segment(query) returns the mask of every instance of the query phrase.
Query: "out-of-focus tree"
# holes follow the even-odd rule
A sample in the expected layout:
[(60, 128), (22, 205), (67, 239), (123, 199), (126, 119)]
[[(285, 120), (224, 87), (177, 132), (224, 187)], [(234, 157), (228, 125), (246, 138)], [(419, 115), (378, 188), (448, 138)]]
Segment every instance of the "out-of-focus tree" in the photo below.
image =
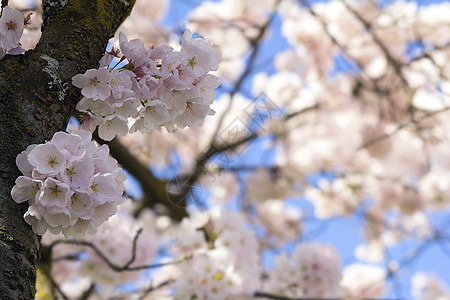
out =
[[(405, 275), (407, 269), (436, 244), (445, 256), (450, 255), (449, 209), (450, 203), (450, 120), (450, 2), (423, 5), (420, 1), (358, 1), (256, 0), (187, 1), (136, 0), (135, 4), (125, 1), (98, 1), (91, 5), (73, 1), (10, 1), (9, 6), (33, 14), (20, 42), (27, 51), (24, 55), (7, 55), (0, 61), (1, 115), (12, 119), (13, 129), (2, 130), (4, 157), (2, 203), (6, 207), (0, 214), (1, 257), (18, 270), (3, 268), (0, 294), (6, 299), (33, 297), (34, 268), (37, 263), (37, 299), (310, 299), (331, 298), (380, 299), (390, 294), (402, 298), (402, 285), (411, 285), (411, 295), (416, 299), (450, 299), (450, 289), (438, 275), (427, 272)], [(70, 78), (98, 66), (109, 37), (116, 32), (107, 49), (123, 43), (120, 31), (130, 39), (139, 38), (152, 50), (165, 43), (179, 51), (185, 27), (210, 41), (222, 59), (216, 74), (222, 85), (215, 90), (218, 98), (211, 106), (215, 112), (199, 127), (186, 129), (184, 123), (151, 126), (141, 132), (106, 138), (104, 126), (93, 133), (98, 144), (107, 144), (112, 155), (129, 174), (123, 203), (118, 213), (82, 240), (46, 233), (39, 240), (21, 219), (26, 207), (15, 205), (9, 194), (18, 173), (14, 166), (15, 157), (29, 145), (51, 139), (55, 131), (64, 130), (72, 114), (69, 130), (90, 127), (74, 107), (81, 98)], [(314, 242), (323, 226), (350, 218), (357, 220), (364, 240), (349, 253), (340, 253), (334, 245)], [(59, 63), (57, 80), (48, 72), (51, 58)], [(167, 20), (183, 12), (186, 16), (171, 23)], [(92, 105), (83, 113), (96, 115)], [(407, 249), (400, 257), (392, 254)], [(343, 259), (352, 256), (350, 265)]]

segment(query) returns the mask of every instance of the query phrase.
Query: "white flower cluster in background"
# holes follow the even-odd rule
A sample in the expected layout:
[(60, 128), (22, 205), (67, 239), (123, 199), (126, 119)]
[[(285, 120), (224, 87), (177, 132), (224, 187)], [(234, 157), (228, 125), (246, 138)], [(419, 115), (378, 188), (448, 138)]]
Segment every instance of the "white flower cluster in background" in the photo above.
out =
[(91, 141), (91, 133), (84, 130), (69, 133), (57, 132), (50, 141), (44, 144), (31, 145), (16, 158), (16, 164), (24, 176), (19, 176), (10, 194), (16, 203), (28, 201), (29, 207), (24, 216), (26, 222), (32, 226), (34, 233), (42, 235), (48, 230), (55, 234), (62, 232), (66, 236), (83, 237), (86, 232), (95, 233), (98, 227), (111, 216), (116, 213), (117, 205), (122, 203), (122, 194), (124, 190), (125, 173), (117, 166), (117, 161), (109, 156), (109, 149), (107, 145), (96, 147), (95, 143)]
[(215, 211), (216, 212), (195, 215), (191, 215), (189, 219), (183, 219), (180, 225), (180, 234), (176, 246), (179, 254), (195, 254), (192, 259), (179, 265), (182, 276), (178, 277), (175, 298), (180, 300), (197, 299), (217, 299), (232, 300), (247, 296), (249, 297), (259, 288), (260, 282), (259, 276), (260, 272), (260, 264), (258, 250), (258, 244), (254, 232), (247, 228), (244, 215), (235, 212)]
[(275, 258), (277, 268), (269, 273), (269, 280), (267, 288), (275, 293), (290, 297), (317, 298), (330, 298), (337, 297), (340, 288), (341, 272), (342, 265), (340, 257), (336, 249), (330, 245), (323, 245), (316, 243), (305, 243), (299, 245), (292, 254), (290, 258), (284, 253)]
[(21, 54), (26, 51), (22, 47), (20, 43), (20, 39), (23, 33), (25, 25), (29, 19), (29, 15), (26, 19), (23, 14), (23, 13), (17, 10), (7, 6), (3, 8), (2, 13), (0, 20), (0, 60), (7, 54)]
[[(125, 265), (131, 259), (133, 240), (139, 228), (147, 227), (139, 236), (136, 245), (135, 254), (135, 258), (130, 267), (150, 264), (156, 255), (158, 242), (155, 232), (155, 228), (151, 225), (155, 223), (155, 219), (152, 213), (148, 209), (141, 215), (139, 220), (135, 220), (132, 216), (120, 210), (100, 227), (97, 234), (87, 236), (85, 240), (95, 244), (98, 249), (108, 257), (110, 261), (119, 266)], [(91, 249), (88, 249), (88, 258), (84, 259), (81, 268), (81, 274), (91, 278), (95, 283), (110, 286), (117, 284), (122, 284), (126, 282), (138, 279), (142, 272), (112, 272), (106, 262)]]
[(341, 284), (342, 288), (342, 298), (367, 299), (378, 299), (382, 298), (385, 292), (386, 271), (381, 266), (358, 263), (352, 263), (344, 268)]
[(190, 127), (197, 127), (202, 125), (205, 117), (214, 113), (210, 106), (215, 98), (214, 89), (219, 86), (219, 78), (207, 72), (218, 70), (219, 56), (208, 41), (198, 38), (192, 39), (192, 34), (188, 29), (184, 34), (181, 41), (181, 48), (179, 52), (166, 45), (154, 46), (147, 50), (142, 41), (138, 39), (129, 41), (124, 34), (120, 34), (119, 39), (120, 51), (124, 54), (117, 65), (122, 67), (116, 69), (110, 65), (114, 58), (119, 56), (119, 50), (114, 49), (107, 53), (100, 61), (100, 68), (88, 70), (85, 74), (75, 75), (72, 79), (72, 84), (81, 89), (83, 99), (77, 104), (77, 109), (84, 114), (82, 128), (93, 132), (98, 125), (98, 135), (105, 140), (111, 140), (118, 134), (122, 135), (139, 131), (143, 133), (165, 126), (169, 131), (173, 131), (176, 124), (179, 128)]
[(412, 294), (415, 300), (450, 300), (450, 290), (445, 281), (438, 277), (436, 274), (424, 272), (417, 272), (411, 279), (412, 290)]

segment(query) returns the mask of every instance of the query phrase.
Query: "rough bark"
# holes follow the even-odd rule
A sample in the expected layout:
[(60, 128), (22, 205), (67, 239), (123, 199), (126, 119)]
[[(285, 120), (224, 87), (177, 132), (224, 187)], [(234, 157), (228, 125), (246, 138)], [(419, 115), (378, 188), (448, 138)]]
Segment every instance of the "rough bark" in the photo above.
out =
[(124, 19), (128, 16), (134, 4), (134, 0), (43, 0), (44, 22), (42, 37), (36, 48), (23, 55), (13, 56), (7, 55), (0, 63), (0, 114), (3, 124), (0, 129), (0, 299), (33, 299), (35, 294), (36, 264), (39, 258), (39, 240), (22, 218), (28, 204), (17, 205), (11, 198), (10, 192), (16, 178), (21, 175), (15, 164), (15, 157), (30, 144), (42, 143), (51, 138), (56, 131), (64, 131), (75, 105), (80, 98), (79, 90), (71, 85), (71, 77), (78, 73), (83, 73), (90, 68), (96, 68), (108, 42)]

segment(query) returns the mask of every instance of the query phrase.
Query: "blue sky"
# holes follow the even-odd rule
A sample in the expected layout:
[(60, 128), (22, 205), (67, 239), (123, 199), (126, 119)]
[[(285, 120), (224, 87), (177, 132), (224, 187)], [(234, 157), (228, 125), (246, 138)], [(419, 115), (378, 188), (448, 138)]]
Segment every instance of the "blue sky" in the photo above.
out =
[[(363, 209), (357, 215), (336, 219), (324, 222), (313, 218), (305, 224), (308, 232), (314, 232), (310, 236), (306, 235), (303, 240), (324, 243), (330, 243), (336, 246), (341, 255), (344, 265), (356, 262), (353, 251), (358, 244), (365, 242), (361, 228), (361, 222), (363, 222)], [(450, 250), (450, 242), (444, 247), (439, 243), (432, 243), (413, 263), (409, 264), (401, 273), (397, 284), (399, 293), (393, 290), (393, 283), (389, 284), (387, 298), (394, 298), (411, 299), (410, 288), (410, 281), (411, 275), (420, 270), (437, 273), (450, 287), (450, 254), (445, 252), (446, 247)], [(263, 42), (260, 48), (261, 50), (255, 62), (257, 67), (244, 83), (242, 87), (245, 95), (250, 96), (252, 77), (258, 72), (264, 72), (271, 74), (275, 72), (271, 59), (275, 54), (289, 46), (281, 33), (281, 19), (277, 15), (271, 25), (270, 35)], [(184, 24), (180, 20), (184, 20), (189, 10), (198, 5), (203, 1), (192, 1), (172, 0), (168, 13), (164, 20), (164, 24), (170, 28), (178, 28)], [(272, 160), (261, 154), (261, 142), (254, 142), (247, 152), (240, 156), (236, 162), (248, 165), (266, 164)], [(401, 260), (410, 251), (419, 247), (421, 243), (412, 240), (394, 249), (389, 251), (390, 260)], [(311, 204), (303, 199), (297, 198), (291, 198), (287, 203), (306, 209), (311, 208)], [(336, 72), (348, 71), (348, 62), (341, 57), (336, 57)], [(438, 228), (444, 220), (444, 213), (437, 213), (429, 215)], [(419, 5), (428, 5), (434, 3), (448, 2), (444, 0), (418, 0)], [(265, 253), (264, 260), (267, 266), (271, 267), (274, 253)], [(155, 170), (161, 176), (168, 175), (167, 171)], [(385, 5), (394, 1), (384, 0), (380, 5)], [(133, 192), (139, 197), (139, 188)], [(176, 154), (174, 154), (174, 166), (176, 167)], [(273, 158), (274, 152), (268, 155)], [(246, 177), (245, 173), (240, 175)], [(446, 234), (450, 233), (448, 229)]]

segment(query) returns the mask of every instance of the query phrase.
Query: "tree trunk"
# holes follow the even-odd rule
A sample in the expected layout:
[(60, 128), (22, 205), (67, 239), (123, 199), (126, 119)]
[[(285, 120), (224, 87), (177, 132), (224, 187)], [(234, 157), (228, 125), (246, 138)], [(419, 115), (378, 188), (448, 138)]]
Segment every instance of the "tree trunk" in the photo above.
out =
[(33, 299), (35, 294), (36, 264), (39, 258), (39, 238), (32, 231), (30, 226), (24, 222), (23, 215), (27, 208), (27, 204), (16, 204), (9, 195), (16, 178), (21, 175), (15, 164), (15, 157), (30, 144), (42, 143), (51, 138), (56, 131), (64, 131), (75, 106), (80, 97), (80, 90), (71, 85), (71, 77), (78, 73), (83, 73), (90, 68), (96, 68), (108, 42), (124, 19), (128, 16), (134, 4), (134, 0), (43, 0), (44, 21), (42, 37), (36, 48), (23, 55), (14, 56), (8, 55), (0, 62), (0, 116), (4, 123), (0, 128), (0, 295), (0, 299)]

